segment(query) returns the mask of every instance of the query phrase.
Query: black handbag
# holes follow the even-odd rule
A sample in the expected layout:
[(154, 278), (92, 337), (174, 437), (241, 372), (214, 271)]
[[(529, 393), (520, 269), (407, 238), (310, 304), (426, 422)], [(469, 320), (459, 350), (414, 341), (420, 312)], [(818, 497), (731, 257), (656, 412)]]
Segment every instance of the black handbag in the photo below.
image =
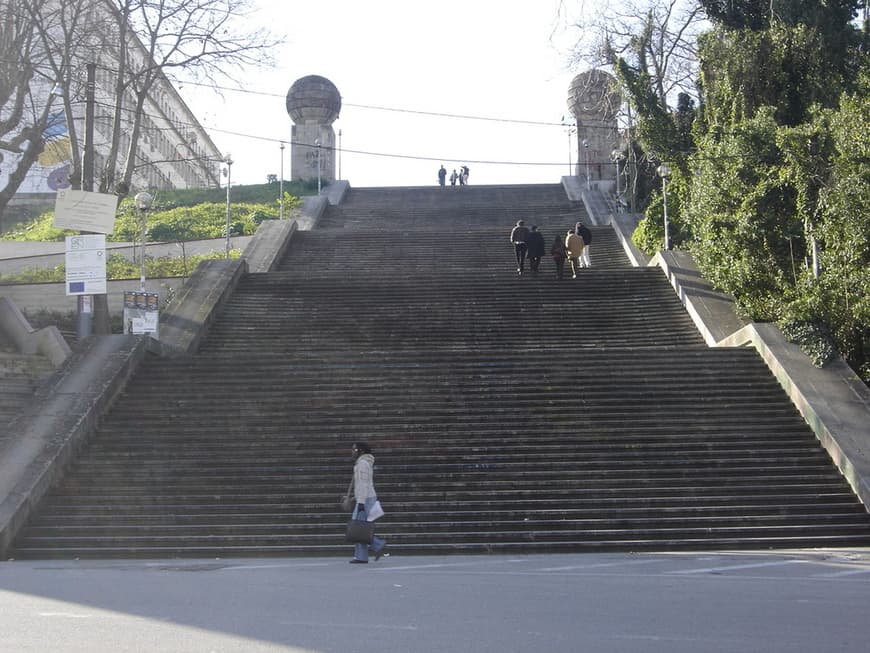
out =
[(374, 537), (375, 523), (356, 519), (350, 519), (347, 524), (346, 535), (346, 541), (355, 544), (359, 543), (366, 544), (371, 544)]

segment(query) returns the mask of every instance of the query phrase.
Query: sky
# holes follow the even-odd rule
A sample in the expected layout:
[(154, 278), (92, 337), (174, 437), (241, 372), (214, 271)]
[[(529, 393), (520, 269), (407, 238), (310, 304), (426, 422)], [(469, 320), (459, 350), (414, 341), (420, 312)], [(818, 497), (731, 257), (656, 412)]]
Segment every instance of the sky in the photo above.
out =
[(243, 71), (244, 89), (215, 91), (202, 86), (181, 84), (179, 91), (221, 151), (232, 155), (232, 184), (264, 183), (268, 174), (281, 174), (281, 140), (289, 144), (284, 156), (284, 179), (290, 179), (289, 143), (293, 124), (285, 109), (286, 92), (298, 78), (318, 74), (333, 82), (342, 96), (342, 112), (332, 127), (341, 131), (337, 173), (354, 187), (427, 185), (437, 183), (437, 170), (442, 163), (449, 171), (468, 164), (471, 184), (558, 183), (578, 155), (562, 119), (573, 121), (567, 108), (568, 87), (578, 71), (569, 71), (563, 43), (570, 39), (559, 13), (560, 0), (468, 0), (422, 3), (406, 0), (322, 0), (315, 2), (252, 0), (260, 10), (247, 20), (266, 26), (286, 43), (274, 52), (275, 67)]

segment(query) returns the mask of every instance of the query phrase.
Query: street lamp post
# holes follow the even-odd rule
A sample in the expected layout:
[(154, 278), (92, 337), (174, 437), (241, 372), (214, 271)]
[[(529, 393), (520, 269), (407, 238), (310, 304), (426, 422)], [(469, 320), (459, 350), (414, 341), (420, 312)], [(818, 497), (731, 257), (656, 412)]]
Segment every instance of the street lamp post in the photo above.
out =
[(663, 203), (664, 227), (664, 248), (667, 252), (670, 248), (669, 223), (667, 205), (667, 181), (671, 171), (670, 166), (666, 163), (662, 163), (657, 170), (662, 179)]
[(279, 203), (279, 218), (283, 220), (284, 216), (284, 193), (283, 189), (284, 165), (284, 155), (285, 145), (282, 141), (280, 144), (281, 158), (280, 172), (279, 189), (280, 196)]
[(135, 196), (134, 200), (136, 205), (140, 212), (141, 228), (140, 263), (140, 291), (144, 292), (146, 288), (145, 284), (146, 280), (146, 265), (145, 261), (146, 257), (147, 223), (147, 212), (150, 208), (153, 200), (152, 194), (142, 191)]
[(228, 152), (225, 158), (227, 182), (226, 193), (226, 233), (225, 258), (229, 259), (231, 245), (230, 236), (230, 200), (231, 178), (231, 168), (234, 162)]
[(562, 126), (565, 127), (568, 141), (568, 154), (569, 176), (574, 176), (573, 163), (572, 164), (573, 141), (573, 137), (577, 132), (576, 123), (567, 123), (564, 116), (562, 118)]
[(585, 154), (586, 182), (587, 180), (587, 190), (591, 190), (590, 162), (589, 159), (589, 144), (587, 139), (583, 139), (583, 143)]
[(321, 190), (321, 144), (319, 139), (315, 140), (314, 144), (316, 148), (317, 174), (317, 192), (319, 197)]
[(620, 210), (620, 173), (619, 164), (624, 157), (620, 151), (615, 148), (611, 153), (611, 159), (614, 163), (615, 167), (616, 199), (616, 207), (618, 213)]

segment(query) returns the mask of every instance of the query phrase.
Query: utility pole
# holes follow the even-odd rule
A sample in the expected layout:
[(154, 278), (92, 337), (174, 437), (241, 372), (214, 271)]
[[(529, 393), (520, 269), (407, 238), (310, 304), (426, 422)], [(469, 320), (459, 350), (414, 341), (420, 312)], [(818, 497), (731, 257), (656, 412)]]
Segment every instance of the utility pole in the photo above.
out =
[[(94, 135), (95, 75), (96, 71), (95, 64), (91, 63), (86, 65), (87, 75), (85, 105), (85, 127), (81, 177), (81, 190), (93, 192), (94, 162), (93, 141)], [(77, 339), (80, 341), (90, 336), (92, 331), (92, 320), (94, 308), (94, 295), (77, 295)]]
[(285, 144), (281, 141), (280, 145), (281, 157), (279, 191), (279, 204), (280, 210), (279, 215), (279, 219), (284, 220), (284, 156)]
[[(96, 63), (88, 63), (86, 67), (87, 75), (85, 117), (85, 138), (83, 150), (81, 188), (85, 191), (94, 192), (94, 138)], [(107, 294), (78, 296), (78, 314), (77, 335), (79, 340), (93, 334), (106, 335), (110, 333), (110, 326)], [(83, 234), (94, 233), (82, 231)]]

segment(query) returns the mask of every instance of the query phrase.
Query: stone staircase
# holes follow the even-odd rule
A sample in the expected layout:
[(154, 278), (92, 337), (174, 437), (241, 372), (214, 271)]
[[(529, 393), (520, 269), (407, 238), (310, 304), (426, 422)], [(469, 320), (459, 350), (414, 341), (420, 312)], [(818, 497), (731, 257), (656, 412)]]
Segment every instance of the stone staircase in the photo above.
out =
[(0, 430), (4, 429), (20, 412), (33, 396), (36, 389), (43, 380), (53, 373), (55, 368), (50, 360), (45, 356), (38, 354), (23, 354), (0, 332)]
[(517, 218), (538, 224), (549, 242), (582, 216), (582, 206), (567, 201), (559, 185), (351, 190), (342, 206), (331, 207), (316, 231), (296, 233), (278, 272), (246, 276), (197, 354), (178, 359), (149, 358), (63, 482), (46, 499), (16, 542), (15, 557), (349, 555), (337, 501), (351, 475), (350, 443), (369, 440), (377, 458), (376, 487), (388, 513), (379, 524), (394, 553), (622, 551), (870, 545), (870, 518), (753, 349), (707, 348), (659, 269), (631, 269), (609, 228), (594, 228), (593, 266), (575, 279), (556, 280), (549, 258), (539, 274), (516, 275), (508, 231)]

